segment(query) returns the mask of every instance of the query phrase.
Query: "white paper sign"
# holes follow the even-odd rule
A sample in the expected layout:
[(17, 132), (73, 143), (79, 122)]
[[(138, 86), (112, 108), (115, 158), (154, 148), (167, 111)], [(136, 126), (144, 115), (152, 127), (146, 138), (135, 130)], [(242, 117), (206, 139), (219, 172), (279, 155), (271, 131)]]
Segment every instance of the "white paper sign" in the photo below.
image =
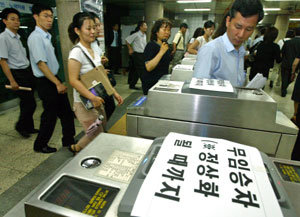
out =
[(155, 85), (153, 88), (152, 86), (153, 90), (163, 91), (174, 92), (180, 93), (182, 88), (184, 84), (184, 82), (178, 81), (159, 80)]
[(257, 73), (255, 77), (248, 83), (246, 87), (249, 88), (261, 89), (262, 88), (265, 86), (267, 79), (266, 77), (262, 77), (264, 76), (260, 73)]
[(231, 142), (225, 140), (191, 136), (174, 133), (170, 133), (166, 138), (140, 190), (131, 215), (142, 217), (164, 217), (168, 216), (177, 217), (197, 217), (201, 216), (218, 217), (281, 217), (283, 216), (265, 170), (263, 162), (259, 152), (256, 148), (251, 147)]
[(96, 173), (96, 175), (103, 176), (101, 177), (109, 178), (113, 180), (122, 182), (129, 183), (129, 182), (136, 171), (137, 167), (138, 167), (140, 162), (143, 157), (143, 154), (134, 153), (115, 150), (111, 155), (107, 161), (101, 165), (100, 169)]
[(193, 71), (193, 65), (183, 65), (179, 64), (177, 65), (172, 69), (175, 70), (180, 70)]
[(192, 78), (191, 82), (189, 87), (195, 89), (211, 91), (226, 92), (234, 92), (234, 90), (230, 82), (231, 81), (225, 80), (210, 79), (200, 78)]

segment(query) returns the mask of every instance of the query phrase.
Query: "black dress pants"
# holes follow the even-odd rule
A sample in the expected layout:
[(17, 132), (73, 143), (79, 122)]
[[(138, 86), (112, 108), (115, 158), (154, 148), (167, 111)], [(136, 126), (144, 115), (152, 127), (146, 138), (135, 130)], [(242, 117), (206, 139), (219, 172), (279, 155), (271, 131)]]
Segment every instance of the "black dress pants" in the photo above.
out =
[(281, 67), (281, 74), (282, 80), (281, 91), (281, 95), (284, 96), (287, 94), (287, 89), (289, 85), (291, 82), (291, 69), (286, 68), (282, 66)]
[(108, 50), (109, 66), (110, 69), (113, 74), (118, 74), (118, 71), (121, 65), (121, 48), (119, 47), (109, 47)]
[(28, 91), (20, 90), (16, 91), (16, 93), (20, 100), (19, 106), (20, 108), (20, 113), (19, 118), (16, 124), (16, 129), (19, 131), (28, 132), (33, 131), (34, 127), (33, 115), (36, 108), (36, 102), (34, 97), (35, 81), (35, 77), (34, 77), (30, 68), (26, 68), (28, 69), (11, 69), (12, 74), (19, 86), (28, 87), (32, 88), (32, 91)]
[(128, 78), (128, 84), (130, 84), (132, 79), (133, 75), (135, 72), (134, 73), (135, 68), (133, 60), (133, 55), (129, 55), (129, 65), (128, 69), (129, 67)]
[(258, 67), (254, 65), (251, 68), (249, 76), (249, 80), (251, 81), (258, 73), (260, 73), (264, 76), (262, 77), (266, 77), (268, 80), (269, 74), (269, 72), (270, 68), (268, 67)]
[(129, 84), (131, 88), (132, 87), (136, 87), (135, 86), (138, 80), (144, 72), (145, 70), (145, 64), (144, 55), (145, 54), (141, 53), (134, 52), (132, 58), (133, 56), (133, 59), (135, 70), (133, 70), (133, 73)]
[(113, 113), (116, 107), (114, 100), (113, 94), (112, 96), (109, 96), (104, 99), (105, 100), (104, 107), (106, 115), (107, 120), (107, 122)]
[(75, 144), (74, 137), (75, 133), (74, 120), (73, 112), (70, 105), (67, 94), (59, 94), (57, 91), (56, 85), (46, 78), (42, 77), (43, 78), (37, 78), (37, 91), (39, 96), (42, 101), (43, 106), (44, 110), (41, 116), (40, 127), (40, 131), (34, 143), (34, 150), (40, 150), (44, 147), (47, 146), (55, 128), (57, 117), (60, 119), (62, 127), (62, 135), (63, 133), (62, 144), (65, 146)]

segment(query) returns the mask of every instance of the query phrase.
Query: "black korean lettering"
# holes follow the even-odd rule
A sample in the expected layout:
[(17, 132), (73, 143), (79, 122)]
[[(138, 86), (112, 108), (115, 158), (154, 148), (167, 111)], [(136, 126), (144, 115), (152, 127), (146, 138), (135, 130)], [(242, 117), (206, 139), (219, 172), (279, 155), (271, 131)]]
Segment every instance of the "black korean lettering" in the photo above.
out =
[(206, 159), (206, 153), (202, 152), (199, 154), (199, 158), (201, 161), (205, 161)]
[(173, 164), (175, 165), (187, 167), (188, 163), (187, 160), (187, 156), (185, 155), (175, 154), (172, 160), (171, 158), (168, 162), (169, 164)]
[[(218, 173), (218, 169), (215, 169), (211, 167), (210, 165), (207, 165), (205, 169), (205, 166), (204, 165), (200, 165), (197, 167), (197, 172), (199, 175), (202, 175), (204, 174), (209, 177), (211, 180), (212, 178), (219, 178), (219, 175), (218, 174), (213, 174), (213, 173)], [(207, 170), (206, 169), (207, 168)], [(206, 173), (205, 173), (206, 172)]]
[(246, 153), (244, 149), (236, 149), (235, 147), (231, 150), (232, 149), (227, 149), (228, 152), (233, 152), (235, 156), (239, 156), (246, 157)]
[(182, 147), (191, 148), (192, 146), (192, 141), (182, 140), (175, 140), (174, 146), (178, 146)]
[(235, 172), (231, 172), (229, 176), (231, 181), (234, 183), (238, 183), (239, 181), (240, 186), (242, 186), (243, 188), (244, 185), (247, 186), (252, 182), (254, 181), (248, 177), (247, 176), (246, 174), (240, 172), (236, 173)]
[(219, 86), (225, 87), (226, 86), (224, 80), (218, 80), (217, 82)]
[(257, 198), (255, 194), (251, 194), (250, 190), (249, 192), (248, 190), (247, 193), (243, 193), (243, 192), (236, 188), (234, 189), (238, 194), (234, 197), (236, 198), (232, 198), (232, 202), (242, 204), (244, 205), (244, 207), (248, 208), (248, 206), (256, 207), (258, 208), (261, 206), (257, 203), (254, 203), (254, 201), (257, 201)]
[(214, 85), (214, 80), (212, 79), (207, 79), (207, 85), (212, 86)]
[(232, 158), (228, 158), (229, 166), (229, 167), (233, 168), (237, 168), (237, 167), (242, 170), (245, 170), (250, 171), (250, 169), (245, 166), (248, 166), (248, 162), (247, 161), (243, 159), (239, 159), (237, 162), (237, 160)]
[(208, 140), (201, 140), (201, 141), (203, 144), (203, 149), (215, 150), (215, 144), (217, 144), (217, 142)]
[(216, 164), (220, 163), (218, 161), (218, 154), (214, 154), (208, 153), (208, 157), (207, 162)]
[(237, 164), (236, 159), (230, 158), (228, 158), (228, 161), (229, 165), (228, 166), (232, 168), (237, 168)]
[(239, 167), (238, 168), (243, 170), (247, 170), (250, 171), (250, 168), (245, 168), (248, 166), (248, 162), (247, 161), (243, 159), (239, 159), (238, 161)]
[[(184, 170), (177, 170), (176, 168), (172, 167), (170, 168), (172, 169), (167, 169), (167, 171), (169, 174), (162, 174), (163, 177), (170, 178), (173, 182), (174, 180), (175, 179), (180, 181), (184, 181), (184, 177), (183, 179), (184, 174)], [(172, 175), (169, 175), (170, 173)]]
[(196, 85), (201, 86), (203, 86), (203, 79), (197, 79), (196, 84)]
[(210, 196), (219, 197), (219, 194), (217, 193), (219, 189), (218, 190), (218, 185), (216, 185), (213, 181), (212, 183), (208, 182), (204, 182), (201, 180), (199, 180), (199, 189), (194, 189), (194, 192), (200, 193), (205, 195), (205, 197)]
[[(172, 187), (165, 182), (161, 183), (163, 184), (165, 188), (160, 189), (160, 192), (155, 192), (155, 194), (153, 195), (160, 197), (171, 200), (179, 202), (180, 200), (180, 198), (178, 197), (180, 189), (180, 186), (178, 186), (175, 188)], [(171, 192), (176, 195), (175, 196), (167, 194), (164, 194), (164, 192)]]

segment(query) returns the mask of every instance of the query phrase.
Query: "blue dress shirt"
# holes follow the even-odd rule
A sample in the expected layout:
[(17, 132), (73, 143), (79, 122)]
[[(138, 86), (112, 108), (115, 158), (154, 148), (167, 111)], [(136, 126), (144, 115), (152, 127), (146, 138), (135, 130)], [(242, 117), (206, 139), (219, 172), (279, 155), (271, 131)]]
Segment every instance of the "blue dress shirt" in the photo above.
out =
[(237, 51), (233, 45), (230, 41), (226, 32), (225, 34), (210, 42), (201, 47), (197, 55), (197, 59), (194, 68), (194, 72), (193, 77), (200, 78), (207, 78), (225, 80), (229, 80), (233, 86), (239, 87), (243, 86), (246, 76), (244, 69), (244, 63), (245, 49), (242, 45)]
[(24, 69), (28, 67), (29, 66), (29, 62), (26, 55), (26, 51), (22, 44), (20, 40), (20, 36), (18, 34), (14, 34), (13, 32), (6, 28), (5, 31), (0, 34), (0, 58), (7, 59), (7, 63), (10, 69)]
[(39, 61), (45, 62), (53, 74), (56, 75), (58, 71), (59, 67), (59, 64), (57, 60), (55, 55), (54, 48), (51, 42), (51, 34), (42, 30), (42, 29), (37, 26), (36, 25), (35, 29), (30, 35), (27, 42), (28, 43), (30, 58), (33, 73), (35, 77), (44, 77), (44, 76), (43, 72), (39, 69), (37, 65)]

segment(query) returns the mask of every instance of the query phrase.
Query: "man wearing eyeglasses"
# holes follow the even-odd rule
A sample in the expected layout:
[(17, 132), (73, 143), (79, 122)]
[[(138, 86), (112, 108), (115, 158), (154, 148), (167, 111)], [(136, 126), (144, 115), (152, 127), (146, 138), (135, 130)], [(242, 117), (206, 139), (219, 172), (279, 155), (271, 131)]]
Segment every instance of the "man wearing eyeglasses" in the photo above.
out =
[(28, 39), (28, 44), (31, 64), (34, 76), (37, 78), (37, 91), (43, 105), (44, 110), (41, 116), (40, 131), (34, 143), (34, 151), (44, 153), (51, 153), (56, 151), (56, 148), (49, 147), (48, 143), (53, 133), (56, 124), (57, 116), (61, 121), (63, 138), (62, 141), (63, 146), (69, 146), (75, 143), (74, 138), (75, 132), (73, 112), (72, 112), (67, 95), (67, 88), (60, 80), (57, 75), (59, 67), (59, 65), (55, 55), (54, 48), (51, 42), (51, 35), (48, 31), (52, 28), (53, 20), (53, 13), (51, 7), (40, 4), (34, 4), (32, 8), (33, 16), (36, 22), (35, 30), (31, 33)]
[[(2, 11), (1, 16), (2, 20), (6, 27), (4, 32), (0, 33), (0, 64), (3, 71), (7, 78), (12, 89), (16, 93), (20, 100), (19, 107), (20, 105), (20, 113), (18, 121), (15, 126), (16, 131), (23, 137), (26, 138), (30, 137), (30, 134), (39, 132), (34, 127), (33, 115), (36, 107), (36, 103), (34, 97), (34, 78), (31, 70), (30, 69), (29, 62), (27, 58), (26, 51), (22, 44), (18, 31), (20, 27), (20, 12), (13, 8), (6, 8)], [(32, 88), (32, 91), (19, 90), (19, 86)]]

